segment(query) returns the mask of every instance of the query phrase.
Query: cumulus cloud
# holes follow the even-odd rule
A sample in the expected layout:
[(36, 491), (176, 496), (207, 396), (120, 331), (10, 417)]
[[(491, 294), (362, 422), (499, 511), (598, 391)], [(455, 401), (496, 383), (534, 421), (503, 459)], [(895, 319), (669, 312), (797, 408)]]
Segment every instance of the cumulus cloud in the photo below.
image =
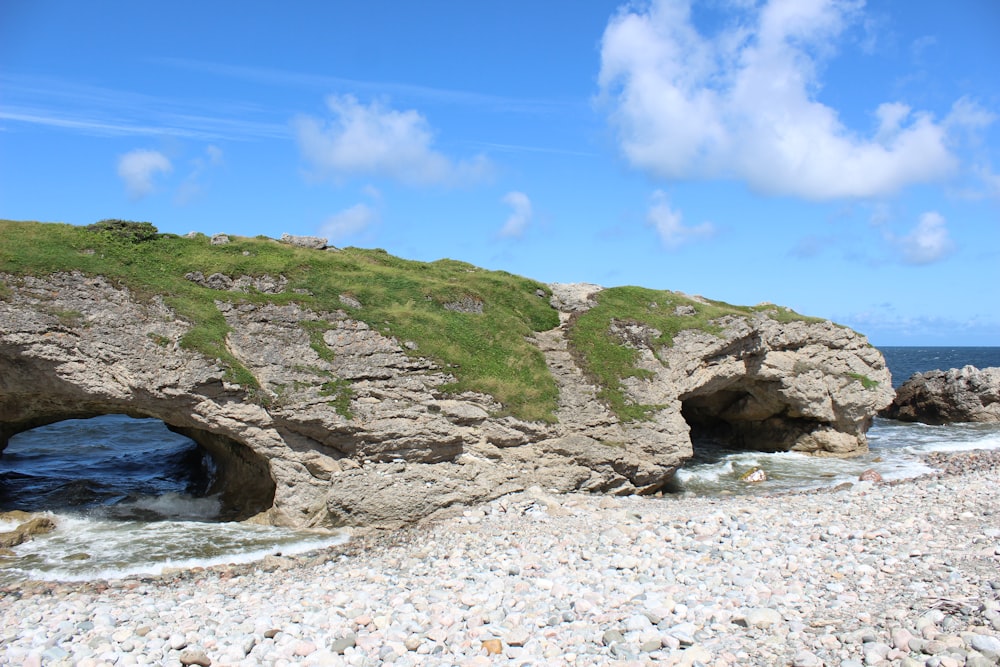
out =
[(159, 151), (138, 149), (129, 152), (119, 157), (117, 168), (117, 172), (124, 182), (130, 197), (137, 199), (147, 196), (155, 190), (154, 180), (157, 174), (166, 174), (171, 172), (173, 167), (169, 159)]
[(378, 211), (373, 207), (365, 203), (359, 203), (329, 217), (323, 224), (321, 228), (321, 234), (331, 240), (338, 240), (358, 233), (377, 223), (380, 217)]
[(935, 211), (923, 213), (915, 228), (908, 234), (896, 240), (903, 259), (906, 263), (920, 265), (932, 263), (941, 259), (951, 253), (954, 248), (954, 244), (949, 235), (945, 218)]
[(652, 202), (647, 215), (647, 223), (654, 228), (664, 246), (670, 249), (674, 249), (688, 242), (713, 236), (715, 232), (715, 228), (711, 223), (705, 222), (695, 226), (684, 226), (683, 221), (683, 215), (680, 211), (671, 207), (667, 196), (664, 192), (657, 190), (652, 197)]
[(293, 121), (299, 147), (304, 158), (318, 175), (340, 180), (353, 175), (363, 175), (387, 177), (409, 185), (454, 185), (482, 179), (489, 173), (490, 165), (484, 156), (467, 161), (455, 161), (433, 148), (434, 134), (425, 117), (416, 110), (401, 111), (389, 108), (377, 101), (364, 105), (351, 95), (330, 95), (326, 101), (332, 117), (325, 119), (301, 115)]
[(845, 126), (835, 109), (818, 101), (819, 66), (846, 27), (859, 19), (862, 3), (830, 0), (771, 0), (760, 6), (733, 6), (739, 19), (733, 27), (706, 38), (693, 25), (689, 0), (654, 0), (648, 5), (625, 7), (611, 19), (602, 38), (599, 86), (626, 158), (635, 166), (666, 179), (736, 178), (744, 181), (757, 191), (819, 200), (886, 195), (910, 184), (938, 180), (954, 172), (958, 163), (950, 148), (949, 134), (957, 125), (990, 121), (970, 100), (959, 100), (949, 116), (937, 122), (932, 115), (889, 100), (873, 110), (876, 127), (867, 137)]
[(502, 198), (503, 203), (507, 204), (512, 210), (499, 233), (501, 237), (510, 237), (519, 238), (524, 234), (532, 218), (533, 213), (531, 201), (524, 193), (517, 191), (511, 191)]

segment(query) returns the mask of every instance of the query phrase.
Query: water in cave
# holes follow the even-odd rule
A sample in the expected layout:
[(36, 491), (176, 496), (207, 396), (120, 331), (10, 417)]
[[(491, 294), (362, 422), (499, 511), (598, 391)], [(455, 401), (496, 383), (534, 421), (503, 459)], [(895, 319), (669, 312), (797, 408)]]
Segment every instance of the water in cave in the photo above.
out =
[[(161, 573), (172, 568), (203, 567), (220, 563), (251, 562), (273, 553), (295, 554), (344, 541), (347, 533), (323, 534), (235, 522), (228, 519), (257, 512), (267, 490), (247, 496), (253, 507), (225, 507), (220, 493), (212, 491), (218, 466), (203, 448), (187, 437), (173, 432), (157, 419), (135, 419), (121, 415), (107, 415), (91, 419), (62, 421), (15, 435), (0, 456), (0, 511), (15, 510), (41, 512), (53, 518), (56, 530), (0, 552), (0, 587), (28, 579), (81, 580)], [(0, 533), (16, 529), (21, 519), (0, 514)]]
[(215, 464), (209, 455), (188, 437), (171, 432), (160, 420), (132, 418), (124, 415), (107, 415), (90, 419), (73, 419), (35, 428), (13, 436), (0, 457), (0, 510), (83, 512), (112, 518), (154, 520), (158, 518), (212, 520), (219, 513), (219, 501), (207, 496), (214, 474)]

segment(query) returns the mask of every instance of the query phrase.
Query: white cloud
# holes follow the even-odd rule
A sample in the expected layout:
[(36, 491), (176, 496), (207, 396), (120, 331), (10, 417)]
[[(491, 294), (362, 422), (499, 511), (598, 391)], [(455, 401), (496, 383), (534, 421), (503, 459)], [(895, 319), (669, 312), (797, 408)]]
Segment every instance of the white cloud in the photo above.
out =
[(370, 229), (381, 221), (380, 211), (382, 200), (382, 193), (375, 187), (369, 184), (362, 188), (361, 193), (372, 201), (372, 205), (362, 202), (345, 209), (327, 218), (320, 227), (320, 233), (333, 241), (338, 241)]
[(904, 261), (911, 264), (928, 264), (939, 260), (950, 254), (954, 248), (954, 244), (949, 235), (945, 218), (936, 212), (932, 211), (925, 213), (921, 216), (917, 225), (912, 232), (898, 239), (897, 244), (901, 252)]
[(483, 179), (490, 170), (489, 162), (481, 156), (468, 161), (456, 162), (433, 148), (434, 135), (427, 120), (416, 110), (399, 111), (386, 107), (376, 100), (366, 106), (350, 95), (331, 95), (326, 99), (332, 118), (325, 120), (308, 116), (299, 116), (293, 122), (302, 155), (319, 175), (332, 177), (339, 180), (357, 174), (388, 177), (409, 185), (458, 184)]
[(647, 223), (655, 229), (662, 242), (667, 248), (674, 249), (688, 242), (704, 238), (709, 238), (715, 234), (715, 228), (711, 223), (705, 222), (695, 226), (684, 226), (683, 221), (683, 216), (681, 212), (670, 207), (669, 200), (664, 192), (658, 190), (653, 193), (651, 206), (647, 214)]
[(531, 201), (523, 192), (511, 191), (502, 198), (503, 202), (511, 207), (512, 211), (499, 233), (501, 237), (522, 237), (526, 229), (532, 218), (533, 213)]
[(332, 241), (338, 240), (358, 233), (370, 227), (378, 222), (380, 217), (378, 211), (370, 205), (363, 203), (359, 203), (329, 217), (323, 224), (321, 228), (321, 234)]
[(737, 178), (764, 193), (791, 195), (815, 200), (886, 195), (910, 184), (939, 180), (954, 172), (958, 163), (949, 146), (949, 132), (959, 125), (989, 121), (969, 100), (958, 100), (950, 116), (938, 122), (930, 115), (893, 101), (882, 104), (874, 112), (878, 128), (868, 137), (844, 126), (836, 110), (818, 101), (820, 58), (828, 55), (845, 27), (859, 18), (862, 3), (827, 0), (771, 0), (758, 9), (733, 14), (741, 19), (714, 37), (701, 36), (692, 24), (689, 1), (655, 0), (644, 10), (628, 6), (610, 20), (602, 40), (599, 86), (625, 155), (632, 165), (667, 179)]
[(118, 174), (123, 180), (130, 197), (137, 200), (153, 192), (154, 188), (154, 179), (156, 175), (170, 173), (173, 168), (169, 159), (159, 151), (136, 149), (119, 157), (117, 169)]

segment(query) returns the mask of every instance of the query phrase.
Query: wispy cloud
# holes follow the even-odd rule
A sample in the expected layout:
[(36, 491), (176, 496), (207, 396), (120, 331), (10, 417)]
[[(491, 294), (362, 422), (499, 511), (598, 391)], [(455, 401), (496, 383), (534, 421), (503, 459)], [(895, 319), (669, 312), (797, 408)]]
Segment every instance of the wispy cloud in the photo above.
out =
[(993, 198), (1000, 200), (1000, 174), (994, 172), (990, 166), (982, 163), (975, 168), (975, 173), (981, 182), (984, 190), (984, 195)]
[(954, 344), (956, 340), (963, 340), (967, 344), (994, 344), (1000, 335), (1000, 321), (993, 315), (975, 315), (962, 319), (945, 316), (920, 314), (906, 315), (900, 313), (890, 304), (878, 304), (863, 311), (832, 315), (831, 320), (865, 333), (875, 345), (890, 344), (906, 344), (910, 341), (920, 341), (937, 340), (945, 344)]
[(598, 155), (597, 153), (584, 151), (542, 146), (533, 146), (517, 144), (511, 144), (487, 142), (472, 142), (472, 145), (477, 147), (500, 152), (515, 153), (527, 152), (584, 157), (594, 157)]
[(188, 204), (204, 192), (207, 187), (205, 181), (210, 170), (222, 166), (224, 162), (223, 152), (221, 148), (211, 144), (206, 147), (203, 155), (198, 156), (190, 161), (191, 170), (179, 187), (175, 196), (175, 203), (182, 205)]
[(287, 138), (289, 134), (286, 118), (252, 105), (202, 100), (187, 100), (146, 95), (46, 77), (30, 77), (0, 73), (0, 86), (5, 92), (0, 108), (0, 119), (12, 122), (47, 126), (96, 136), (164, 136), (211, 141), (223, 139), (240, 140), (256, 138)]
[(453, 105), (473, 106), (492, 113), (548, 113), (558, 111), (570, 106), (581, 107), (585, 104), (582, 100), (563, 100), (540, 98), (522, 98), (397, 82), (363, 80), (267, 67), (243, 66), (180, 58), (156, 58), (151, 62), (171, 67), (249, 81), (261, 84), (284, 87), (310, 88), (321, 91), (347, 90), (375, 95), (390, 95), (395, 99), (416, 100)]
[(155, 189), (154, 180), (158, 174), (168, 174), (174, 169), (168, 158), (160, 152), (152, 150), (136, 149), (119, 157), (117, 169), (118, 174), (124, 182), (129, 196), (133, 199), (139, 199), (152, 193)]
[(668, 197), (663, 191), (657, 190), (652, 194), (652, 202), (647, 214), (647, 222), (656, 232), (664, 246), (669, 249), (675, 249), (686, 243), (701, 239), (711, 238), (716, 232), (715, 227), (707, 221), (694, 226), (686, 226), (683, 222), (683, 215), (681, 211), (671, 207)]
[(868, 137), (845, 125), (836, 109), (819, 101), (815, 92), (823, 87), (819, 75), (821, 60), (829, 57), (848, 25), (860, 20), (861, 3), (820, 0), (809, 2), (772, 1), (741, 11), (735, 27), (708, 38), (699, 33), (692, 20), (690, 3), (682, 0), (655, 0), (647, 5), (629, 5), (610, 21), (602, 39), (599, 81), (602, 101), (607, 105), (624, 154), (631, 164), (664, 179), (738, 178), (763, 193), (790, 195), (814, 200), (887, 195), (911, 184), (942, 180), (955, 172), (959, 162), (951, 143), (958, 127), (988, 120), (969, 100), (958, 100), (949, 116), (939, 121), (930, 114), (890, 100), (874, 109), (879, 128)]
[(340, 181), (348, 177), (358, 175), (386, 177), (410, 185), (454, 185), (478, 181), (489, 175), (492, 166), (483, 155), (462, 161), (454, 160), (433, 148), (434, 134), (425, 117), (416, 110), (394, 110), (377, 101), (365, 105), (350, 95), (331, 95), (326, 98), (331, 115), (327, 120), (306, 115), (295, 118), (293, 124), (301, 153), (316, 175)]
[(500, 237), (511, 238), (519, 238), (523, 236), (533, 216), (532, 204), (527, 195), (518, 191), (510, 191), (502, 198), (502, 202), (510, 206), (512, 210), (499, 233)]
[(798, 240), (789, 252), (790, 256), (800, 259), (812, 259), (819, 256), (827, 249), (836, 243), (836, 239), (827, 236), (811, 235), (802, 238)]

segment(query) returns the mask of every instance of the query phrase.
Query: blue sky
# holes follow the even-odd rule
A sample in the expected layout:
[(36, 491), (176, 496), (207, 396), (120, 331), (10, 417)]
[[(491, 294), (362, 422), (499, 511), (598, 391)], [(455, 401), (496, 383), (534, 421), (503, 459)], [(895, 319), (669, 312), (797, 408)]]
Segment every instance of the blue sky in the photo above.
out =
[(6, 0), (0, 4), (0, 217), (85, 224), (108, 217), (151, 221), (164, 232), (324, 235), (338, 246), (380, 247), (411, 260), (450, 257), (547, 281), (637, 285), (682, 291), (741, 305), (769, 301), (855, 327), (878, 345), (1000, 345), (1000, 39), (1000, 4), (992, 0), (923, 1), (735, 0), (564, 3), (511, 0), (503, 2), (101, 2)]

